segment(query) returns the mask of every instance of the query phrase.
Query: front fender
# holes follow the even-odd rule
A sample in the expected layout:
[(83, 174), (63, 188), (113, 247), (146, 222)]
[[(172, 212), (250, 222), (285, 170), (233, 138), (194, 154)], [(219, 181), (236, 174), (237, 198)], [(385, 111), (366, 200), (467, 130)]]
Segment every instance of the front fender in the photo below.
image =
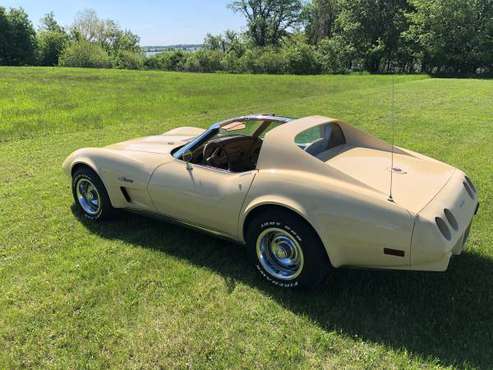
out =
[[(111, 202), (114, 208), (130, 208), (140, 210), (146, 210), (155, 211), (147, 191), (147, 187), (151, 174), (157, 166), (166, 160), (166, 156), (156, 154), (139, 152), (131, 152), (120, 151), (108, 148), (89, 148), (78, 150), (70, 155), (63, 164), (63, 170), (70, 177), (74, 167), (78, 164), (83, 164), (88, 166), (97, 173), (105, 186)], [(130, 196), (130, 200), (123, 194), (122, 187), (126, 192), (126, 194)]]
[(62, 168), (64, 172), (68, 177), (72, 177), (72, 172), (74, 167), (79, 164), (83, 164), (88, 166), (94, 171), (99, 174), (97, 167), (90, 155), (90, 151), (97, 150), (96, 148), (92, 149), (91, 147), (86, 149), (80, 149), (74, 152), (68, 156), (62, 164)]
[(101, 162), (98, 158), (104, 158), (104, 150), (97, 148), (86, 148), (84, 149), (79, 149), (68, 156), (62, 165), (62, 169), (67, 176), (71, 178), (73, 170), (77, 165), (84, 165), (92, 169), (98, 176), (103, 183), (110, 199), (112, 207), (117, 208), (124, 208), (127, 202), (119, 189), (108, 177), (104, 175), (104, 170)]

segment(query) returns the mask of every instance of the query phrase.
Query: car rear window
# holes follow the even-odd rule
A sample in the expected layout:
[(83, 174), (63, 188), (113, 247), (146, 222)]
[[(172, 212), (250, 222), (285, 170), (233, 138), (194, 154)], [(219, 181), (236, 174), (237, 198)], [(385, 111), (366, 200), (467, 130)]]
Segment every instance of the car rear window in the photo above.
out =
[(346, 143), (343, 132), (338, 124), (331, 122), (308, 129), (298, 134), (295, 138), (295, 142), (301, 149), (314, 156), (317, 157), (322, 153), (327, 151), (335, 147)]

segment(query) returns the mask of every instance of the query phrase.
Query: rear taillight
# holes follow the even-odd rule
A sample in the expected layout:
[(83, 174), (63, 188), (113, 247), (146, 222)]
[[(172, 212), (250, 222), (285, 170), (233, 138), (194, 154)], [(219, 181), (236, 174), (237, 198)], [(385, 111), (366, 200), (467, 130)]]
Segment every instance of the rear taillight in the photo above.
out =
[(466, 190), (469, 196), (473, 199), (474, 199), (474, 193), (472, 189), (468, 183), (469, 182), (464, 181), (463, 183), (464, 187)]
[(457, 231), (459, 227), (458, 223), (455, 217), (452, 212), (448, 209), (445, 209), (444, 212), (445, 215), (447, 220), (454, 230)]
[(451, 233), (449, 228), (446, 223), (442, 218), (438, 217), (436, 217), (435, 220), (437, 226), (444, 238), (448, 240), (451, 240)]
[(465, 176), (466, 181), (467, 183), (474, 193), (478, 192), (477, 191), (474, 185), (468, 176)]

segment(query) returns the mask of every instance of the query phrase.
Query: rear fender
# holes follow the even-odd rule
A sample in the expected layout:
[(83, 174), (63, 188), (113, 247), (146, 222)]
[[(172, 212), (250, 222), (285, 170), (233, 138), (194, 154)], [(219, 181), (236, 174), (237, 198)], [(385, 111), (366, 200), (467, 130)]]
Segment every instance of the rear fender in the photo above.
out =
[(243, 235), (243, 229), (247, 218), (249, 214), (256, 209), (263, 206), (276, 206), (286, 208), (296, 213), (302, 217), (306, 220), (306, 212), (303, 206), (299, 203), (292, 199), (278, 195), (266, 195), (255, 199), (245, 206), (243, 210), (240, 215), (238, 235), (242, 236), (242, 241), (245, 242)]
[[(312, 228), (323, 243), (320, 232), (319, 225), (314, 224), (309, 220), (311, 219), (307, 211), (303, 205), (291, 198), (280, 195), (275, 195), (271, 194), (256, 198), (248, 204), (243, 210), (240, 216), (238, 234), (240, 237), (242, 242), (245, 243), (244, 235), (245, 223), (250, 215), (256, 210), (263, 207), (270, 206), (274, 206), (286, 209), (296, 214), (312, 227)], [(330, 250), (324, 246), (330, 260), (331, 259)]]

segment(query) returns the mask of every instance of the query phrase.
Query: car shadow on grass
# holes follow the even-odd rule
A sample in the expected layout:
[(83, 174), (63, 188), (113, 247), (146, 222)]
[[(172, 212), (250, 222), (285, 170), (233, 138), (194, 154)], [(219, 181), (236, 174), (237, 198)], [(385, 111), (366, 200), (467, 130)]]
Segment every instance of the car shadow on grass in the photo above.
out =
[[(264, 294), (276, 299), (280, 305), (293, 312), (308, 317), (324, 330), (335, 331), (360, 339), (381, 344), (396, 350), (401, 350), (447, 366), (490, 368), (493, 364), (493, 260), (469, 252), (453, 259), (447, 273), (436, 273), (357, 270), (343, 269), (335, 270), (323, 285), (313, 291), (287, 291), (272, 286), (262, 280), (253, 267), (248, 264), (244, 247), (179, 226), (133, 214), (124, 214), (116, 220), (105, 224), (83, 223), (90, 231), (106, 239), (120, 240), (139, 247), (150, 248), (187, 261), (194, 265), (207, 268), (224, 277), (227, 292), (233, 292), (238, 282), (257, 288)], [(74, 215), (80, 217), (73, 208)]]

